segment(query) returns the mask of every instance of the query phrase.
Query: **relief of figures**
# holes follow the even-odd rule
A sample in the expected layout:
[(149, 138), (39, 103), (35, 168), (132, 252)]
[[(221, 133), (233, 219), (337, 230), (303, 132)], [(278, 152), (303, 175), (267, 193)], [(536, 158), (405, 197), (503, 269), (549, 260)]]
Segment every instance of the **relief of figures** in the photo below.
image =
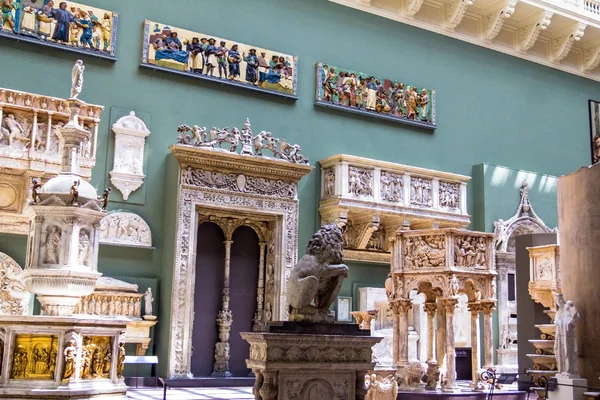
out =
[(349, 167), (348, 192), (356, 196), (367, 197), (373, 195), (373, 190), (372, 186), (373, 180), (373, 171), (355, 167)]
[(435, 91), (410, 85), (397, 81), (381, 78), (355, 71), (321, 63), (317, 63), (317, 104), (326, 104), (363, 113), (370, 113), (421, 126), (435, 128)]
[(112, 354), (111, 338), (102, 336), (84, 336), (81, 356), (80, 379), (108, 378), (110, 370), (110, 362)]
[(419, 267), (433, 267), (444, 266), (446, 259), (445, 240), (445, 236), (422, 236), (418, 237), (407, 238), (404, 250), (404, 268)]
[(454, 260), (455, 266), (471, 267), (486, 266), (487, 264), (487, 248), (486, 239), (483, 237), (474, 237), (467, 236), (463, 237), (456, 237), (454, 247)]
[(144, 50), (142, 64), (149, 64), (186, 73), (195, 76), (230, 84), (290, 95), (296, 97), (297, 65), (297, 58), (290, 55), (245, 44), (235, 41), (171, 26), (147, 20), (144, 26)]
[(70, 1), (48, 0), (2, 0), (2, 29), (17, 36), (25, 36), (38, 39), (41, 44), (49, 43), (62, 45), (68, 48), (114, 56), (115, 52), (117, 22), (118, 18), (117, 13), (83, 4)]
[(34, 335), (21, 334), (16, 336), (11, 373), (10, 375), (11, 379), (53, 379), (55, 371), (58, 345), (58, 336)]
[(440, 182), (439, 191), (439, 197), (440, 207), (454, 209), (459, 208), (460, 189), (459, 184), (444, 182)]
[(396, 202), (400, 202), (403, 198), (403, 176), (398, 174), (382, 171), (381, 174), (381, 199), (385, 201)]
[(328, 197), (336, 195), (335, 194), (335, 171), (333, 168), (329, 168), (324, 171), (323, 177), (324, 181), (324, 194), (323, 192), (324, 197)]
[(410, 200), (412, 205), (427, 207), (433, 207), (432, 188), (432, 181), (429, 179), (417, 178), (411, 177), (411, 190), (410, 194), (411, 198)]
[(229, 144), (228, 152), (237, 153), (244, 155), (251, 155), (263, 157), (268, 157), (263, 154), (263, 150), (267, 150), (271, 153), (273, 158), (287, 161), (292, 163), (305, 165), (309, 164), (309, 160), (303, 155), (301, 147), (297, 144), (290, 144), (285, 139), (281, 139), (273, 136), (271, 132), (262, 131), (254, 136), (250, 122), (247, 118), (244, 126), (241, 130), (235, 127), (231, 129), (227, 127), (220, 129), (213, 127), (208, 133), (205, 127), (182, 125), (178, 127), (178, 143), (223, 150), (223, 144)]
[(123, 212), (116, 212), (108, 215), (101, 220), (100, 225), (100, 243), (124, 244), (149, 247), (152, 246), (151, 233), (149, 226), (141, 217), (133, 213)]
[[(60, 121), (53, 123), (49, 126), (48, 121), (42, 115), (38, 115), (37, 126), (34, 144), (32, 142), (34, 127), (33, 120), (33, 116), (17, 112), (8, 112), (3, 115), (0, 122), (0, 146), (6, 146), (17, 149), (33, 149), (38, 152), (48, 152), (58, 154), (62, 151), (63, 141), (60, 129), (64, 126), (64, 122)], [(51, 135), (48, 139), (48, 131)]]
[(0, 315), (24, 315), (28, 312), (30, 296), (29, 292), (25, 289), (25, 284), (21, 267), (10, 257), (0, 251)]

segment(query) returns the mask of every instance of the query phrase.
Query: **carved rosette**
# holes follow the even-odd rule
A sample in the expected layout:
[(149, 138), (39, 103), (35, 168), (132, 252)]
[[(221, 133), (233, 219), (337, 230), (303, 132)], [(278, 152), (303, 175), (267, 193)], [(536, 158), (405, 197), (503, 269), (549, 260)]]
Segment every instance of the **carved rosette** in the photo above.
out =
[(144, 154), (145, 141), (150, 132), (147, 128), (145, 123), (131, 111), (129, 115), (120, 118), (113, 124), (112, 129), (115, 134), (115, 140), (113, 168), (110, 172), (111, 182), (122, 194), (123, 199), (127, 200), (130, 194), (137, 189), (143, 184)]

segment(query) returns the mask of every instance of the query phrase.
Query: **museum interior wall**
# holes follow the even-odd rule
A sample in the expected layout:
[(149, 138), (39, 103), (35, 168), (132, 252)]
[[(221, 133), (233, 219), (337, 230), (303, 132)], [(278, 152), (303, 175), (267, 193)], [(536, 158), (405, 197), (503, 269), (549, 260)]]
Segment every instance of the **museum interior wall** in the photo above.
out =
[[(347, 154), (473, 177), (468, 186), (468, 211), (472, 216), (472, 229), (492, 232), (495, 219), (511, 217), (519, 200), (518, 189), (524, 179), (529, 182), (532, 201), (548, 226), (556, 227), (556, 178), (589, 163), (588, 99), (598, 97), (599, 83), (321, 0), (274, 0), (223, 2), (197, 2), (190, 0), (173, 0), (167, 11), (159, 0), (147, 0), (142, 3), (113, 0), (89, 0), (85, 3), (119, 12), (117, 63), (86, 56), (86, 101), (106, 106), (99, 130), (97, 158), (90, 183), (100, 190), (110, 186), (114, 137), (110, 127), (116, 120), (134, 110), (152, 133), (146, 140), (143, 185), (126, 199), (114, 187), (109, 210), (126, 210), (140, 215), (152, 229), (152, 248), (131, 248), (101, 245), (97, 269), (103, 274), (153, 289), (159, 322), (149, 351), (167, 360), (176, 233), (178, 165), (168, 148), (177, 141), (177, 127), (183, 124), (241, 128), (248, 117), (255, 132), (266, 130), (301, 146), (312, 165), (335, 154)], [(156, 20), (295, 54), (299, 57), (298, 101), (139, 68), (143, 36), (143, 19)], [(436, 90), (437, 126), (435, 131), (314, 107), (315, 64), (320, 61), (409, 82)], [(0, 77), (0, 87), (61, 97), (69, 79), (64, 73), (79, 56), (12, 41), (1, 40), (3, 73)], [(303, 247), (319, 224), (320, 172), (316, 167), (298, 185), (299, 217), (298, 243)], [(359, 286), (383, 286), (388, 267), (370, 264), (350, 263), (351, 271), (339, 295), (355, 297)], [(0, 250), (25, 265), (26, 236), (0, 235)], [(166, 362), (160, 364), (160, 374), (165, 374)]]

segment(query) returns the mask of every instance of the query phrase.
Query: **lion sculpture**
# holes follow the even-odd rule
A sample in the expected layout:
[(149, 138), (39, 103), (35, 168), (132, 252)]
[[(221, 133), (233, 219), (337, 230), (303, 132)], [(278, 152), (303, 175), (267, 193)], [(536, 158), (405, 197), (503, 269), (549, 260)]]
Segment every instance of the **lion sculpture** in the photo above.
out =
[(419, 362), (409, 362), (404, 368), (400, 370), (398, 376), (399, 376), (400, 388), (403, 390), (422, 390), (421, 383), (423, 378), (427, 372), (427, 368), (423, 364)]
[(289, 278), (287, 286), (287, 299), (290, 321), (304, 321), (320, 323), (332, 323), (335, 317), (329, 310), (341, 287), (343, 281), (348, 275), (348, 267), (342, 263), (343, 252), (343, 241), (341, 228), (334, 224), (322, 226), (319, 231), (315, 233), (309, 242), (305, 254), (294, 267)]

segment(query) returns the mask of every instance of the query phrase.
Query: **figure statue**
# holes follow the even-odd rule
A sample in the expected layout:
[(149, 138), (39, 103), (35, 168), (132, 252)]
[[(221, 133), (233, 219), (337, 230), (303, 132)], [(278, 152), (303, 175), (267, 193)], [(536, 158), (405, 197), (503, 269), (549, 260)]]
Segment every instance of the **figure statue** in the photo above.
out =
[(37, 180), (33, 179), (32, 182), (33, 187), (32, 188), (32, 204), (37, 204), (37, 203), (39, 200), (39, 195), (38, 191), (42, 186)]
[(343, 280), (348, 276), (348, 267), (342, 263), (342, 251), (343, 241), (341, 229), (335, 224), (330, 224), (322, 227), (319, 231), (315, 233), (309, 242), (305, 254), (294, 267), (289, 278), (287, 298), (290, 315), (289, 321), (333, 322), (333, 317), (330, 313), (329, 308), (335, 299), (342, 285)]
[(78, 251), (78, 263), (81, 265), (88, 265), (88, 251), (89, 247), (90, 237), (88, 232), (84, 230), (80, 230), (79, 238)]
[(109, 201), (109, 197), (111, 190), (111, 188), (106, 188), (103, 193), (103, 195), (99, 198), (97, 199), (102, 201), (102, 205), (101, 207), (103, 211), (106, 211)]
[(554, 347), (557, 363), (558, 375), (571, 378), (579, 377), (578, 372), (578, 354), (577, 343), (575, 333), (576, 323), (580, 316), (572, 301), (565, 301), (562, 294), (556, 294), (555, 299), (557, 309), (555, 317), (556, 333)]
[(104, 374), (108, 374), (110, 373), (111, 361), (111, 351), (110, 346), (107, 345), (104, 350), (103, 366), (102, 368), (103, 376)]
[(59, 250), (61, 238), (61, 232), (59, 227), (53, 225), (48, 228), (48, 233), (46, 241), (45, 257), (44, 262), (50, 264), (58, 264), (59, 260)]
[(151, 316), (152, 314), (152, 304), (154, 300), (152, 293), (151, 288), (148, 288), (144, 295), (144, 296), (145, 303), (144, 312), (146, 316)]
[(70, 99), (77, 99), (78, 95), (81, 93), (83, 85), (83, 74), (85, 67), (82, 60), (77, 60), (72, 70), (72, 82)]
[(386, 294), (389, 301), (390, 300), (394, 299), (394, 290), (393, 277), (391, 272), (389, 272), (387, 277), (385, 283)]
[(496, 249), (499, 249), (505, 239), (505, 231), (504, 220), (500, 219), (496, 221), (495, 220), (494, 225), (495, 245)]
[(457, 278), (456, 275), (453, 274), (450, 281), (450, 292), (451, 296), (458, 296), (459, 292), (459, 283)]
[(123, 373), (125, 357), (125, 346), (124, 342), (120, 342), (119, 345), (118, 353), (117, 368), (117, 376), (119, 379), (123, 378)]
[(81, 181), (74, 181), (74, 183), (71, 187), (70, 193), (72, 197), (71, 199), (71, 203), (70, 204), (74, 206), (78, 206), (79, 205), (78, 200), (78, 194), (79, 196), (78, 187)]
[(396, 400), (398, 393), (398, 384), (394, 376), (390, 375), (384, 378), (375, 374), (365, 375), (365, 388), (367, 392), (365, 396), (365, 400)]
[(77, 349), (75, 346), (75, 341), (70, 339), (69, 344), (64, 350), (65, 364), (64, 370), (62, 378), (63, 381), (72, 380), (74, 375), (75, 367), (75, 362), (77, 355)]

